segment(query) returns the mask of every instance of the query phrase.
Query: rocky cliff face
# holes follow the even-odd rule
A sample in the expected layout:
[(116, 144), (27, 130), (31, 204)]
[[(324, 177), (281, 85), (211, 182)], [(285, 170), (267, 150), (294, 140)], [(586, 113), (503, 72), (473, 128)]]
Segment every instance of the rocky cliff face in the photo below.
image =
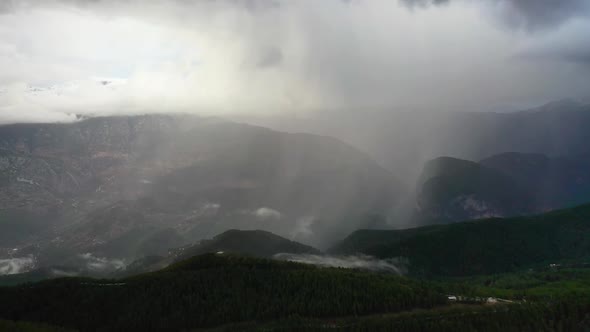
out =
[(494, 217), (500, 217), (530, 212), (529, 199), (523, 188), (519, 186), (508, 176), (501, 172), (481, 165), (475, 162), (446, 157), (441, 157), (427, 163), (418, 184), (417, 205), (417, 213), (422, 222), (447, 222)]
[(539, 154), (513, 153), (503, 153), (475, 162), (446, 157), (438, 158), (427, 163), (418, 184), (417, 211), (420, 218), (427, 221), (437, 220), (441, 222), (457, 221), (493, 217), (504, 217), (545, 212), (551, 210), (579, 205), (590, 201), (590, 158), (586, 155), (566, 157), (549, 157)]
[(34, 254), (40, 262), (53, 262), (69, 255), (88, 252), (103, 257), (131, 257), (162, 253), (168, 248), (209, 237), (230, 228), (265, 229), (294, 239), (316, 244), (362, 226), (351, 217), (368, 213), (386, 214), (398, 198), (400, 188), (390, 174), (361, 152), (335, 139), (313, 135), (281, 133), (258, 127), (185, 115), (152, 115), (144, 116), (94, 118), (71, 124), (33, 124), (0, 126), (0, 219), (0, 247), (16, 248), (23, 254)]

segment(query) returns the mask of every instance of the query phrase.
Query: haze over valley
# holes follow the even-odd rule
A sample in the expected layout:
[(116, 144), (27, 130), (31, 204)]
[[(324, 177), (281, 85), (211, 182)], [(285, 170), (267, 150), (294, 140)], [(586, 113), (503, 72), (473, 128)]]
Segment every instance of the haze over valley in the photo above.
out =
[(590, 329), (590, 86), (590, 5), (584, 0), (550, 1), (505, 0), (293, 1), (279, 0), (147, 1), (26, 0), (0, 2), (0, 299), (0, 330), (45, 331), (273, 330), (414, 331), (582, 331)]

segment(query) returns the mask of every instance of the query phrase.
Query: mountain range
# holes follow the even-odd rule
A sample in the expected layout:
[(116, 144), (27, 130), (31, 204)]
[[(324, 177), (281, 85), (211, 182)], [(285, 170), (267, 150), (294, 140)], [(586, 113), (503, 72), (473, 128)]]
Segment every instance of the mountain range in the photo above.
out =
[(308, 132), (336, 137), (364, 151), (384, 167), (392, 172), (409, 187), (413, 186), (420, 174), (422, 165), (432, 159), (445, 156), (468, 160), (479, 160), (507, 152), (542, 154), (550, 157), (573, 156), (590, 154), (590, 133), (587, 129), (590, 125), (590, 105), (569, 99), (550, 102), (533, 108), (508, 112), (486, 112), (463, 110), (452, 112), (410, 110), (406, 109), (366, 109), (351, 111), (332, 111), (318, 112), (311, 114), (257, 118), (253, 117), (240, 117), (244, 121), (287, 132)]
[(33, 257), (37, 266), (62, 265), (79, 261), (81, 256), (110, 260), (116, 259), (129, 261), (144, 256), (166, 254), (170, 248), (180, 247), (231, 229), (262, 229), (311, 244), (329, 243), (358, 228), (368, 227), (363, 216), (374, 213), (386, 215), (400, 197), (403, 188), (392, 175), (362, 152), (336, 139), (308, 134), (288, 134), (254, 126), (188, 115), (146, 115), (140, 116), (92, 118), (69, 124), (23, 124), (0, 126), (0, 240), (3, 258)]
[[(588, 106), (567, 101), (559, 101), (531, 110), (512, 113), (455, 113), (430, 117), (398, 113), (376, 124), (374, 117), (358, 122), (359, 129), (348, 133), (370, 133), (373, 144), (388, 138), (391, 154), (405, 154), (404, 144), (411, 144), (421, 156), (423, 148), (442, 156), (483, 156), (476, 162), (454, 157), (441, 157), (412, 166), (422, 174), (397, 179), (395, 165), (374, 161), (388, 159), (386, 150), (367, 148), (368, 154), (335, 138), (314, 134), (282, 132), (247, 124), (183, 114), (103, 117), (83, 119), (73, 123), (0, 125), (0, 259), (7, 274), (53, 267), (92, 267), (94, 274), (111, 273), (130, 263), (157, 257), (170, 257), (171, 249), (193, 248), (195, 254), (209, 251), (206, 246), (216, 247), (217, 235), (231, 229), (269, 231), (290, 240), (325, 249), (358, 229), (387, 229), (495, 217), (512, 217), (540, 213), (590, 202), (590, 151), (586, 151), (586, 124), (590, 125)], [(360, 147), (362, 142), (340, 130), (344, 139)], [(328, 133), (323, 121), (307, 130)], [(235, 233), (233, 242), (237, 245), (250, 233)], [(416, 195), (403, 184), (412, 181)], [(253, 246), (251, 251), (257, 255), (265, 248)], [(419, 135), (424, 144), (413, 144)], [(360, 130), (364, 126), (373, 126), (373, 130)], [(273, 241), (270, 236), (260, 243)], [(345, 114), (341, 126), (347, 123)]]

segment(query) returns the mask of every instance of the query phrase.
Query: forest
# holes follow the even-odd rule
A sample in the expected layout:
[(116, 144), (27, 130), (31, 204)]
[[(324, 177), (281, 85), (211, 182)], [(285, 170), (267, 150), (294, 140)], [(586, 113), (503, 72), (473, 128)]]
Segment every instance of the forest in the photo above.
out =
[(7, 288), (0, 288), (0, 317), (6, 320), (40, 322), (81, 330), (178, 330), (187, 328), (208, 327), (234, 322), (249, 321), (268, 321), (298, 315), (305, 317), (326, 317), (351, 316), (404, 311), (416, 308), (432, 308), (446, 303), (446, 297), (438, 291), (434, 285), (402, 277), (341, 269), (325, 269), (293, 263), (228, 255), (206, 254), (173, 265), (161, 271), (117, 280), (98, 280), (82, 278), (65, 278)]
[(495, 218), (432, 226), (403, 230), (358, 230), (330, 250), (335, 254), (344, 254), (361, 253), (381, 258), (404, 257), (410, 261), (409, 270), (411, 275), (420, 277), (449, 276), (458, 277), (513, 272), (532, 267), (540, 267), (558, 263), (564, 260), (577, 261), (587, 261), (590, 256), (590, 223), (587, 222), (590, 217), (590, 204), (537, 215), (508, 218)]
[(566, 331), (590, 328), (590, 270), (585, 268), (569, 268), (532, 270), (475, 277), (415, 279), (388, 274), (339, 268), (323, 268), (296, 263), (228, 254), (211, 254), (197, 256), (177, 263), (159, 271), (118, 279), (64, 278), (0, 288), (0, 327), (8, 331), (110, 331), (115, 330), (138, 331), (183, 330), (190, 329), (224, 331), (246, 330), (285, 331), (317, 330), (356, 331), (461, 331), (466, 330), (489, 331)]

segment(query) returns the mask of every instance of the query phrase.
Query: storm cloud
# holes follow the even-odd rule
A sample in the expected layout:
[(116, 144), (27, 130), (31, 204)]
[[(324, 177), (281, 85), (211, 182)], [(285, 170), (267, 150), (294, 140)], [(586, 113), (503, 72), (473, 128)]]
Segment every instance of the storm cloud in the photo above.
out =
[[(561, 24), (571, 19), (579, 17), (588, 17), (590, 14), (590, 3), (585, 0), (482, 0), (483, 3), (488, 2), (487, 10), (495, 11), (503, 21), (513, 27), (532, 29), (536, 29)], [(432, 5), (445, 5), (454, 0), (400, 0), (407, 6), (411, 8), (420, 7), (424, 7)]]
[(299, 114), (321, 110), (468, 110), (472, 111), (497, 109), (499, 105), (531, 105), (565, 97), (586, 98), (590, 95), (588, 53), (590, 21), (587, 1), (482, 0), (477, 2), (461, 0), (414, 0), (392, 1), (380, 0), (274, 1), (266, 0), (168, 1), (108, 0), (94, 1), (68, 0), (26, 1), (3, 1), (0, 9), (0, 122), (74, 121), (77, 114), (131, 114), (151, 112), (193, 112), (212, 115), (241, 114)]

